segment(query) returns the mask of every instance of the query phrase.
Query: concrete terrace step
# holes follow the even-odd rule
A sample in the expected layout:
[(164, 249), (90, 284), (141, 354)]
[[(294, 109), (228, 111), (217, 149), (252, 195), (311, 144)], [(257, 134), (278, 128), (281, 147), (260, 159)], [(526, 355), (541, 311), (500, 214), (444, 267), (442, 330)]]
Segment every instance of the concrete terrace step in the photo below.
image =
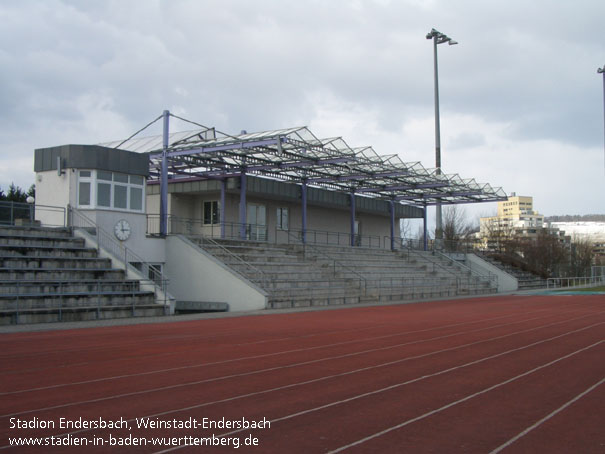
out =
[(296, 307), (313, 305), (346, 304), (365, 302), (392, 301), (399, 299), (426, 298), (486, 292), (486, 286), (461, 267), (455, 266), (452, 261), (429, 253), (409, 254), (405, 251), (376, 250), (367, 248), (355, 248), (339, 246), (316, 246), (304, 248), (300, 245), (274, 245), (261, 243), (221, 241), (222, 246), (228, 249), (229, 253), (216, 247), (206, 247), (206, 250), (243, 275), (256, 282), (269, 293), (268, 307)]
[(155, 296), (153, 292), (140, 291), (134, 292), (126, 292), (114, 291), (112, 292), (104, 292), (92, 295), (88, 292), (74, 292), (58, 294), (25, 294), (18, 297), (6, 295), (0, 295), (0, 310), (6, 311), (11, 310), (34, 309), (54, 309), (66, 307), (91, 306), (91, 305), (108, 306), (129, 304), (133, 305), (142, 304), (155, 304)]
[(59, 247), (49, 246), (37, 247), (28, 245), (8, 246), (0, 245), (0, 259), (7, 257), (47, 257), (84, 258), (96, 258), (98, 253), (96, 249), (92, 248), (78, 247)]
[(80, 321), (121, 318), (134, 317), (149, 317), (165, 315), (164, 308), (156, 304), (126, 304), (101, 307), (94, 305), (83, 305), (75, 307), (28, 309), (22, 309), (18, 311), (12, 310), (0, 310), (0, 325), (5, 325), (21, 323), (42, 323), (57, 322)]
[(38, 280), (42, 281), (55, 280), (68, 280), (72, 279), (77, 280), (112, 279), (118, 280), (123, 279), (125, 274), (123, 270), (107, 268), (86, 269), (80, 268), (4, 268), (0, 268), (0, 280)]
[(73, 237), (70, 229), (61, 229), (26, 227), (0, 227), (0, 324), (49, 322), (60, 320), (82, 320), (147, 315), (164, 315), (165, 307), (156, 303), (154, 291), (142, 290), (139, 281), (126, 279), (124, 270), (112, 268), (111, 259), (99, 258), (97, 249), (86, 247), (83, 239)]
[(5, 236), (0, 236), (0, 247), (20, 246), (39, 247), (84, 247), (85, 241), (80, 238), (64, 237), (66, 238), (59, 238), (47, 237), (49, 238), (39, 237), (11, 236), (3, 235)]
[(0, 270), (5, 269), (52, 269), (61, 268), (84, 269), (111, 268), (111, 260), (102, 258), (64, 257), (47, 256), (25, 257), (19, 256), (15, 257), (11, 256), (0, 256)]
[(32, 238), (44, 237), (45, 238), (60, 238), (71, 237), (72, 233), (70, 228), (60, 227), (56, 228), (46, 227), (20, 226), (6, 226), (0, 225), (0, 237), (7, 236), (16, 236)]
[(36, 280), (32, 281), (18, 280), (0, 281), (0, 296), (5, 295), (13, 296), (31, 294), (50, 294), (62, 292), (69, 293), (75, 292), (80, 293), (111, 292), (116, 291), (120, 292), (139, 291), (140, 287), (140, 282), (135, 280), (52, 280), (46, 281)]

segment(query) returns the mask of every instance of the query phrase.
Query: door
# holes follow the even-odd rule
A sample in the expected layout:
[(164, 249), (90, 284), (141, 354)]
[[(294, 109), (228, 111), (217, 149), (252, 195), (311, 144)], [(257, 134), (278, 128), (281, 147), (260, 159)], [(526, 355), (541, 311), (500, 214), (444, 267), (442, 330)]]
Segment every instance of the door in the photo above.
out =
[(266, 215), (266, 207), (263, 205), (249, 203), (247, 206), (247, 227), (248, 239), (256, 241), (267, 241)]

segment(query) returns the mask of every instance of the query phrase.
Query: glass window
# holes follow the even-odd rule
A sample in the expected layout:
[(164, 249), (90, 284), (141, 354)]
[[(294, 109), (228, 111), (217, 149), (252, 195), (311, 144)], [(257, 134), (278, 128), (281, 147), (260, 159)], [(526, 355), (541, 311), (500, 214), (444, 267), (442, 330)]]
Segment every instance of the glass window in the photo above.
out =
[(91, 183), (89, 182), (80, 182), (79, 185), (79, 193), (78, 204), (81, 206), (89, 206), (91, 203), (91, 193), (90, 195)]
[(112, 181), (112, 172), (98, 170), (97, 173), (97, 179), (101, 180)]
[(276, 222), (277, 224), (277, 228), (281, 230), (288, 230), (289, 228), (289, 217), (288, 208), (277, 208), (277, 218)]
[(130, 190), (130, 209), (133, 210), (140, 211), (143, 209), (142, 204), (142, 188), (131, 187)]
[(104, 207), (111, 207), (111, 184), (103, 183), (97, 183), (97, 205)]
[(113, 176), (114, 181), (122, 183), (128, 183), (128, 175), (125, 174), (115, 173), (114, 172)]
[(111, 208), (119, 210), (129, 210), (142, 212), (144, 207), (144, 192), (145, 178), (141, 176), (136, 176), (120, 173), (98, 170), (78, 170), (78, 192), (77, 196), (78, 206), (90, 208), (100, 207), (105, 208)]
[(134, 175), (130, 175), (130, 183), (136, 185), (140, 185), (141, 187), (144, 183), (144, 178), (141, 176)]
[(207, 225), (210, 224), (216, 224), (220, 223), (220, 214), (219, 205), (218, 201), (203, 201), (203, 224)]
[(116, 208), (127, 209), (127, 186), (115, 185), (114, 188), (114, 207)]

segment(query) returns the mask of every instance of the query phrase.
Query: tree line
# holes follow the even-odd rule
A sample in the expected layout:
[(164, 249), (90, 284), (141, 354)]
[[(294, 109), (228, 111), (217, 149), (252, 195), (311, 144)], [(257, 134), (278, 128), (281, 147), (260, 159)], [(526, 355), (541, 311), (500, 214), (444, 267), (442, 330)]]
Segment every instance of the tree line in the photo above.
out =
[(31, 196), (35, 198), (35, 185), (32, 184), (29, 189), (25, 191), (18, 186), (13, 183), (11, 183), (8, 189), (8, 192), (4, 192), (4, 191), (0, 186), (0, 201), (6, 201), (13, 202), (26, 203), (28, 197)]

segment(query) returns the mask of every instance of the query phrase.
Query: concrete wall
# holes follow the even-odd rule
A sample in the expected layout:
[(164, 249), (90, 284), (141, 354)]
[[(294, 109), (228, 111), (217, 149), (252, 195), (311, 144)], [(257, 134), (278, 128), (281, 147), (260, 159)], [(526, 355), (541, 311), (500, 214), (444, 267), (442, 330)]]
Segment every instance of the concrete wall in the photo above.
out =
[[(85, 240), (86, 247), (94, 248), (98, 248), (100, 258), (109, 258), (111, 261), (111, 267), (117, 269), (124, 269), (126, 273), (126, 279), (140, 280), (140, 289), (144, 291), (154, 291), (157, 304), (166, 305), (165, 312), (170, 314), (174, 314), (175, 302), (169, 288), (165, 291), (157, 287), (149, 280), (148, 276), (130, 266), (125, 267), (123, 254), (109, 249), (97, 244), (95, 237), (83, 229), (74, 229), (74, 235)], [(164, 243), (163, 239), (161, 245), (163, 250)]]
[(166, 252), (165, 275), (170, 281), (169, 285), (170, 293), (179, 301), (225, 302), (229, 304), (229, 311), (248, 311), (265, 309), (267, 301), (267, 294), (261, 289), (230, 269), (181, 235), (166, 237)]
[(474, 254), (466, 254), (466, 265), (473, 270), (477, 271), (482, 274), (486, 274), (490, 273), (496, 275), (498, 279), (498, 292), (510, 292), (518, 290), (518, 280), (514, 277)]
[(36, 209), (35, 218), (44, 225), (55, 226), (64, 225), (64, 212), (59, 210), (54, 210), (48, 207), (58, 207), (65, 208), (68, 204), (75, 205), (76, 199), (77, 174), (74, 169), (65, 169), (63, 174), (59, 176), (56, 170), (40, 172), (36, 173)]

